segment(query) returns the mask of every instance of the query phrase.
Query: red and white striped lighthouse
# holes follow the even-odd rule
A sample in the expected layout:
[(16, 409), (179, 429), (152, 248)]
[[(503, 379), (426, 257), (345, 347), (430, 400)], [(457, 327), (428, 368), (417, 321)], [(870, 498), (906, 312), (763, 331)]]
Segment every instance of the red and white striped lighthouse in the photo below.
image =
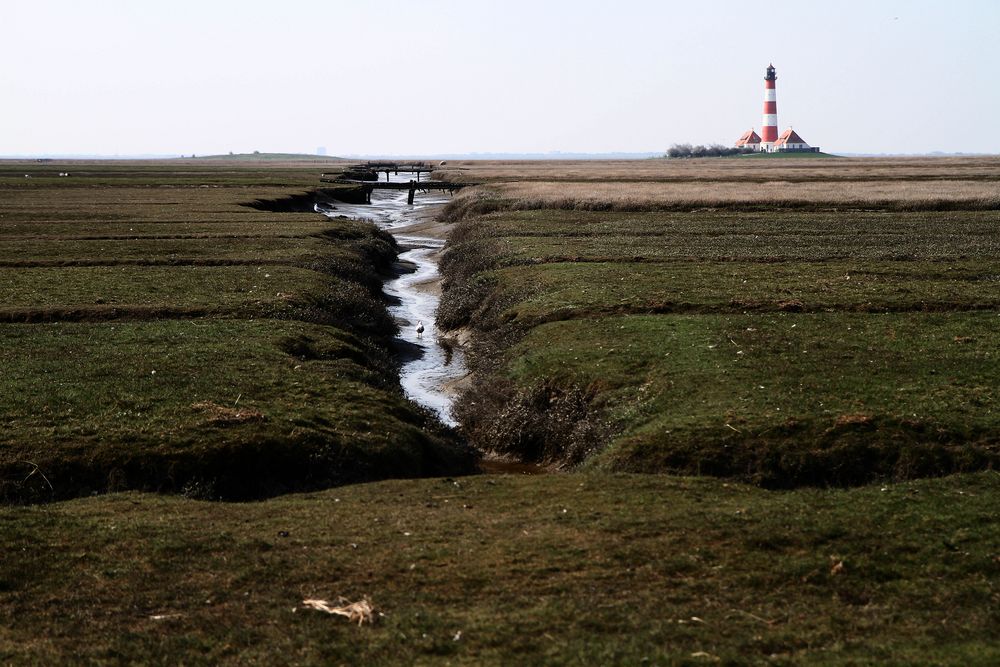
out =
[(770, 151), (778, 138), (778, 131), (776, 97), (776, 75), (774, 65), (770, 64), (766, 70), (765, 81), (765, 97), (763, 113), (761, 140), (761, 151)]

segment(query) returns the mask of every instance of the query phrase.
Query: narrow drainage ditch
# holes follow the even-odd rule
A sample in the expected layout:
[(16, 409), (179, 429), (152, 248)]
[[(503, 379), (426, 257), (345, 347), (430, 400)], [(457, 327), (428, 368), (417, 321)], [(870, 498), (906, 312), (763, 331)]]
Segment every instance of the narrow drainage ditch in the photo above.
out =
[[(452, 406), (460, 384), (468, 375), (461, 344), (443, 334), (436, 328), (436, 312), (440, 298), (442, 279), (437, 266), (446, 241), (447, 224), (435, 221), (437, 215), (449, 196), (435, 193), (419, 195), (414, 204), (408, 204), (406, 190), (374, 190), (371, 205), (337, 203), (333, 210), (317, 207), (317, 211), (333, 219), (341, 216), (370, 220), (394, 236), (401, 248), (397, 264), (396, 276), (385, 283), (384, 292), (394, 299), (388, 310), (400, 326), (399, 340), (402, 360), (400, 379), (406, 397), (433, 410), (442, 422), (450, 426), (458, 425), (452, 414)], [(402, 175), (392, 178), (398, 182), (409, 182), (410, 175)]]
[[(372, 191), (371, 204), (337, 203), (335, 210), (317, 205), (315, 210), (333, 219), (343, 217), (370, 220), (394, 236), (402, 251), (398, 256), (396, 276), (385, 282), (384, 291), (395, 301), (388, 309), (400, 327), (399, 345), (402, 359), (400, 381), (406, 397), (433, 410), (442, 422), (453, 427), (458, 425), (452, 413), (453, 402), (469, 376), (461, 341), (436, 329), (436, 313), (441, 295), (442, 278), (438, 266), (447, 238), (449, 225), (438, 221), (437, 216), (449, 199), (448, 195), (433, 193), (421, 194), (409, 205), (407, 190), (377, 190)], [(518, 462), (484, 456), (480, 463), (481, 471), (491, 474), (535, 475), (551, 472), (551, 468), (539, 464)], [(396, 182), (408, 182), (411, 177), (407, 174), (389, 177)]]

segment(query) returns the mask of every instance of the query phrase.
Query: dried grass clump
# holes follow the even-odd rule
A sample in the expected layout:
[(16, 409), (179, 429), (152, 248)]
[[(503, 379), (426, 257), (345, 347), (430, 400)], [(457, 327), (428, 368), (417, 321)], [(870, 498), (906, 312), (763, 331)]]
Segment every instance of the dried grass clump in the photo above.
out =
[(838, 416), (835, 420), (834, 425), (836, 427), (861, 426), (866, 426), (871, 425), (874, 421), (872, 416), (864, 414), (846, 414)]
[(600, 451), (610, 442), (614, 429), (604, 416), (604, 410), (594, 404), (596, 391), (575, 385), (566, 387), (546, 381), (535, 386), (518, 388), (495, 374), (486, 381), (472, 386), (458, 399), (454, 411), (471, 443), (479, 450), (502, 456), (512, 456), (519, 460), (544, 463), (557, 462), (562, 465), (577, 465)]
[(265, 420), (265, 416), (260, 411), (249, 408), (229, 408), (210, 401), (204, 401), (192, 404), (191, 408), (203, 412), (206, 416), (206, 421), (209, 425), (218, 426), (230, 426), (248, 423), (261, 422)]
[(340, 606), (333, 606), (327, 600), (311, 599), (303, 600), (302, 604), (306, 607), (334, 615), (345, 616), (350, 622), (356, 622), (359, 626), (366, 623), (371, 624), (375, 621), (375, 609), (367, 598), (349, 604), (345, 599), (341, 598), (338, 602)]

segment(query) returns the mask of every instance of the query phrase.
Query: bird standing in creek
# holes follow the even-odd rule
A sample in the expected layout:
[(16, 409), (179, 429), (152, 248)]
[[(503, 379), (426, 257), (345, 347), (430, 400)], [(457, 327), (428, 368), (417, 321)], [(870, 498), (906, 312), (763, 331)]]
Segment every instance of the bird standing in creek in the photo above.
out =
[(423, 321), (418, 321), (416, 328), (417, 338), (421, 338), (425, 328), (422, 322)]

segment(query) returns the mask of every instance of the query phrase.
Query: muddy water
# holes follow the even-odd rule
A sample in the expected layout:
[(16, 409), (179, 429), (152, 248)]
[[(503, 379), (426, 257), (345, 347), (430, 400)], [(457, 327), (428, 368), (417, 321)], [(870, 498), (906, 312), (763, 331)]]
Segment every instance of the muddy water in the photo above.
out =
[[(334, 219), (340, 216), (369, 219), (393, 235), (401, 247), (398, 276), (386, 282), (384, 290), (396, 303), (388, 309), (401, 328), (400, 338), (405, 349), (400, 381), (407, 397), (435, 411), (444, 423), (453, 426), (457, 423), (451, 413), (454, 396), (453, 386), (468, 375), (462, 350), (457, 346), (443, 346), (435, 324), (435, 315), (439, 300), (441, 276), (438, 270), (438, 260), (445, 241), (442, 235), (435, 232), (434, 217), (450, 197), (434, 193), (417, 194), (414, 205), (407, 204), (407, 191), (374, 190), (371, 205), (336, 204), (336, 209), (320, 211)], [(407, 182), (412, 176), (401, 174), (391, 180)], [(416, 330), (419, 322), (425, 327), (421, 334)]]

